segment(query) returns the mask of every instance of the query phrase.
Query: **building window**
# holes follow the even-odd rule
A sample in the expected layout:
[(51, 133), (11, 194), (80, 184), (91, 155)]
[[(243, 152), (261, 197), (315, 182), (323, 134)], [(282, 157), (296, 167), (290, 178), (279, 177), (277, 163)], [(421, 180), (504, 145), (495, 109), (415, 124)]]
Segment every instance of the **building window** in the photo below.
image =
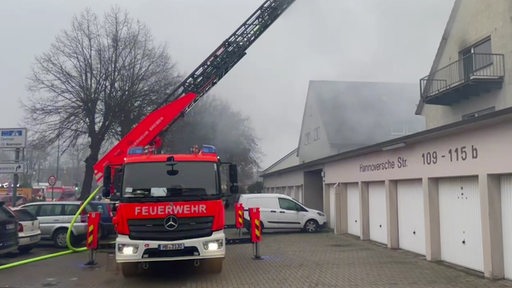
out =
[(489, 37), (461, 51), (460, 55), (461, 55), (463, 66), (464, 75), (467, 77), (477, 70), (481, 69), (493, 64), (491, 40)]
[(316, 141), (320, 139), (319, 134), (319, 127), (316, 127), (313, 132), (313, 141)]
[(473, 50), (475, 54), (474, 65), (476, 70), (480, 69), (492, 64), (492, 55), (490, 55), (492, 52), (491, 42), (490, 38), (489, 38), (475, 46)]

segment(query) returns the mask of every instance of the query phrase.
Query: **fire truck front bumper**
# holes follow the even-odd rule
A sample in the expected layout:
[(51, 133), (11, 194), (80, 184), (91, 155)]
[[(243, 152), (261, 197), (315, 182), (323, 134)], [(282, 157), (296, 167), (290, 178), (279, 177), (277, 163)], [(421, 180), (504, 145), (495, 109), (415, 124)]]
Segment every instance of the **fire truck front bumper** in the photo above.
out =
[(127, 262), (171, 261), (195, 259), (220, 258), (224, 258), (225, 254), (225, 235), (223, 231), (216, 231), (211, 236), (207, 237), (192, 239), (173, 241), (160, 241), (138, 240), (131, 240), (127, 235), (118, 235), (115, 246), (116, 262), (120, 263)]

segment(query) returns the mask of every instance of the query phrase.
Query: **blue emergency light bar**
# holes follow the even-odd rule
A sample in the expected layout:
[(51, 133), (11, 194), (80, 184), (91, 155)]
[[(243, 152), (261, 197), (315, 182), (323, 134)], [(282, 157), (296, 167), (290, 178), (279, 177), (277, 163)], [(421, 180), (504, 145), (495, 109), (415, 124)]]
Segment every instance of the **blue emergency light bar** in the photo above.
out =
[(144, 154), (144, 147), (136, 146), (137, 147), (133, 147), (129, 148), (128, 155), (140, 155)]
[(214, 154), (216, 153), (216, 149), (215, 146), (211, 145), (203, 145), (202, 148), (202, 152), (205, 153), (210, 153)]

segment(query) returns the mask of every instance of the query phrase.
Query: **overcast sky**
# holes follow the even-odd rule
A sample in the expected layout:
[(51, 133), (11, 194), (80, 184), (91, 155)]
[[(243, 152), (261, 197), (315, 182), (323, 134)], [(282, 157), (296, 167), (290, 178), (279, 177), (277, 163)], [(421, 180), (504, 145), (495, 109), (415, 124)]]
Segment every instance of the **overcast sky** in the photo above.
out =
[[(428, 74), (450, 12), (455, 0), (297, 0), (252, 46), (245, 57), (208, 93), (227, 100), (237, 110), (249, 117), (264, 154), (261, 164), (264, 169), (298, 146), (302, 117), (309, 80), (370, 81), (418, 83), (419, 79)], [(23, 113), (18, 102), (27, 94), (27, 79), (35, 56), (47, 51), (50, 45), (61, 31), (69, 28), (72, 17), (88, 7), (101, 15), (115, 3), (128, 11), (131, 16), (147, 24), (154, 36), (157, 44), (165, 43), (180, 72), (188, 74), (248, 17), (265, 0), (83, 0), (79, 1), (59, 0), (3, 0), (0, 12), (0, 88), (1, 98), (0, 128), (20, 127)], [(411, 96), (419, 98), (419, 89), (417, 94)]]

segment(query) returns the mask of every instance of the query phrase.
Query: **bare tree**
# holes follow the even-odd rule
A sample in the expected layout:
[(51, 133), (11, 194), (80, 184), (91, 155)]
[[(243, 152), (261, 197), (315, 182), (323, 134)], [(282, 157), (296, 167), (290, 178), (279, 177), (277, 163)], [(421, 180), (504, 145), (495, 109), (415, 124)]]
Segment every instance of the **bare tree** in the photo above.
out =
[[(25, 176), (27, 184), (38, 183), (46, 180), (48, 178), (41, 178), (48, 175), (40, 175), (41, 167), (45, 165), (48, 159), (48, 153), (49, 147), (45, 145), (41, 145), (41, 143), (37, 143), (30, 140), (25, 151), (25, 162), (27, 166), (27, 172)], [(30, 186), (29, 184), (25, 186)]]
[(185, 118), (171, 126), (165, 138), (164, 145), (164, 149), (174, 153), (188, 153), (193, 145), (211, 144), (217, 147), (217, 151), (223, 161), (237, 163), (239, 170), (240, 183), (251, 183), (255, 181), (256, 172), (259, 167), (258, 160), (261, 154), (253, 129), (250, 124), (250, 120), (238, 112), (233, 110), (226, 102), (214, 97), (205, 97), (202, 101), (195, 105), (193, 109), (186, 114)]
[(173, 64), (164, 46), (155, 46), (150, 32), (145, 25), (129, 17), (127, 13), (114, 6), (100, 21), (97, 15), (90, 10), (86, 10), (73, 18), (70, 28), (58, 35), (48, 51), (37, 57), (30, 77), (29, 88), (33, 93), (24, 105), (28, 118), (27, 124), (36, 135), (40, 143), (54, 143), (59, 141), (62, 148), (61, 153), (74, 146), (81, 137), (86, 137), (88, 143), (89, 153), (85, 160), (85, 172), (82, 184), (82, 199), (90, 194), (93, 180), (93, 166), (98, 161), (104, 141), (124, 136), (148, 111), (153, 110), (161, 98), (175, 85), (177, 77)]

